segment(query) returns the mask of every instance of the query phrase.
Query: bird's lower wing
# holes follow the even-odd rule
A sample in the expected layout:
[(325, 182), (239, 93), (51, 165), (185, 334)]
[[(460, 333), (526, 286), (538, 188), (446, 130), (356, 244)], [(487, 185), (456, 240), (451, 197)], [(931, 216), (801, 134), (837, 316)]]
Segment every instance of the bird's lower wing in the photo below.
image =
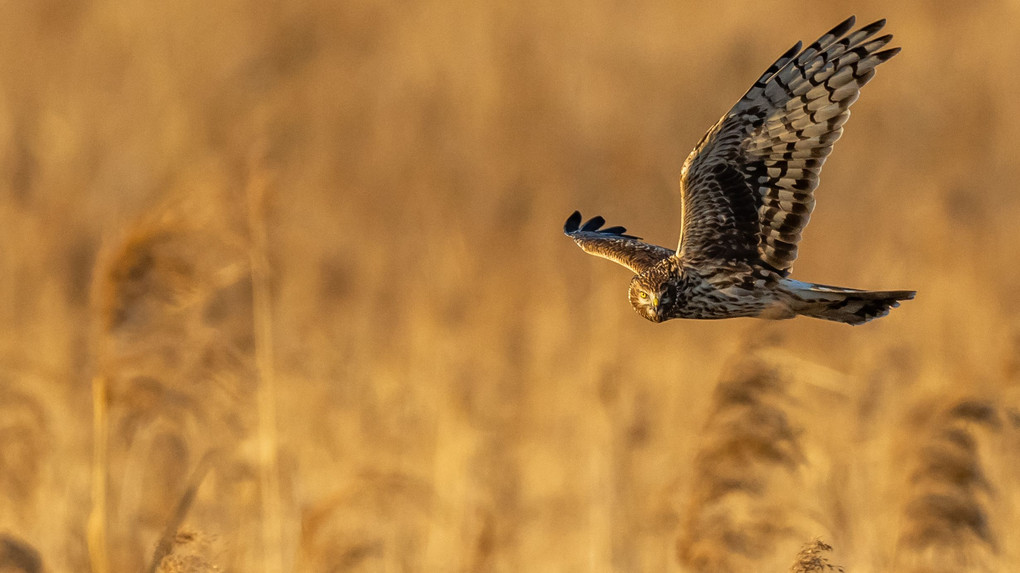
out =
[(576, 210), (567, 220), (564, 226), (564, 233), (571, 238), (587, 253), (613, 261), (626, 267), (636, 274), (639, 274), (663, 260), (675, 254), (672, 249), (645, 243), (638, 237), (627, 235), (625, 228), (619, 226), (604, 228), (605, 220), (599, 215), (582, 224), (582, 216)]

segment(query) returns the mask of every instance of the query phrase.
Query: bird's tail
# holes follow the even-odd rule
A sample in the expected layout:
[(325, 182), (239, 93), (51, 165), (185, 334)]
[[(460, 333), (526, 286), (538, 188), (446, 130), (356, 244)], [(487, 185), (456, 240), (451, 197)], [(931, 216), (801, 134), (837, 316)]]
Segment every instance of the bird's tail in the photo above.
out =
[(912, 300), (917, 291), (900, 290), (894, 291), (869, 291), (815, 284), (787, 279), (785, 285), (792, 296), (790, 307), (792, 311), (801, 315), (854, 325), (863, 324), (873, 319), (882, 317), (888, 314), (891, 308), (898, 307), (901, 300)]

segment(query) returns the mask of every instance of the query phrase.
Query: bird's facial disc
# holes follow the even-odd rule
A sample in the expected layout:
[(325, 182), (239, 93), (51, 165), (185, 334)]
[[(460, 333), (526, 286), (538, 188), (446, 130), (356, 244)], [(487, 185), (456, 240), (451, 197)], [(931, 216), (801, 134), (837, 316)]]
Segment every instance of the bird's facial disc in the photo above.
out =
[(670, 293), (664, 291), (666, 289), (660, 289), (645, 285), (635, 281), (631, 286), (630, 296), (632, 304), (637, 312), (642, 316), (647, 319), (654, 322), (661, 322), (664, 318), (663, 309), (664, 305), (671, 303)]

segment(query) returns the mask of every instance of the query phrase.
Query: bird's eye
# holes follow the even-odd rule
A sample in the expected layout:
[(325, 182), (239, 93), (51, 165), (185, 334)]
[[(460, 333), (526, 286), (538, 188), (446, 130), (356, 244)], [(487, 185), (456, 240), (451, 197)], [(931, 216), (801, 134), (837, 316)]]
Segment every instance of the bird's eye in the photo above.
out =
[(640, 292), (639, 297), (642, 299), (646, 299), (648, 298), (648, 294), (644, 292)]

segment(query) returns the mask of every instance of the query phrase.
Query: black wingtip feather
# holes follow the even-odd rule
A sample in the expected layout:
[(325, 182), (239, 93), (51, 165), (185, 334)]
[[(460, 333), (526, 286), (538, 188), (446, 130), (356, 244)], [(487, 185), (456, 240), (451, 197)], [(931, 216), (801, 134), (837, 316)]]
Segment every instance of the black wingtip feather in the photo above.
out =
[(887, 61), (896, 55), (901, 51), (901, 47), (895, 47), (876, 53), (872, 57), (876, 58), (881, 62)]
[(570, 235), (580, 232), (594, 233), (602, 235), (641, 240), (641, 237), (626, 234), (626, 228), (622, 226), (617, 226), (602, 228), (605, 223), (605, 219), (600, 216), (596, 216), (590, 219), (582, 225), (582, 214), (578, 211), (576, 211), (569, 216), (564, 225), (564, 233)]
[(785, 52), (777, 61), (781, 62), (792, 59), (794, 56), (800, 52), (803, 46), (803, 41), (799, 41)]
[(611, 227), (608, 227), (600, 230), (599, 233), (614, 234), (620, 235), (626, 232), (626, 228), (622, 226), (615, 226)]
[(883, 18), (871, 23), (866, 26), (862, 27), (862, 30), (865, 30), (873, 34), (874, 33), (881, 29), (886, 25), (887, 21), (885, 18)]
[(838, 24), (824, 35), (834, 35), (838, 38), (848, 32), (856, 23), (856, 15), (851, 15), (843, 21)]
[(564, 233), (568, 235), (579, 230), (579, 226), (582, 220), (582, 216), (580, 212), (575, 210), (567, 219), (564, 225)]
[(593, 232), (597, 231), (605, 224), (605, 219), (600, 216), (596, 216), (584, 223), (581, 227), (581, 231), (586, 232)]
[(881, 43), (883, 45), (887, 44), (895, 37), (891, 34), (885, 34), (885, 35), (872, 39), (867, 43), (870, 44)]

